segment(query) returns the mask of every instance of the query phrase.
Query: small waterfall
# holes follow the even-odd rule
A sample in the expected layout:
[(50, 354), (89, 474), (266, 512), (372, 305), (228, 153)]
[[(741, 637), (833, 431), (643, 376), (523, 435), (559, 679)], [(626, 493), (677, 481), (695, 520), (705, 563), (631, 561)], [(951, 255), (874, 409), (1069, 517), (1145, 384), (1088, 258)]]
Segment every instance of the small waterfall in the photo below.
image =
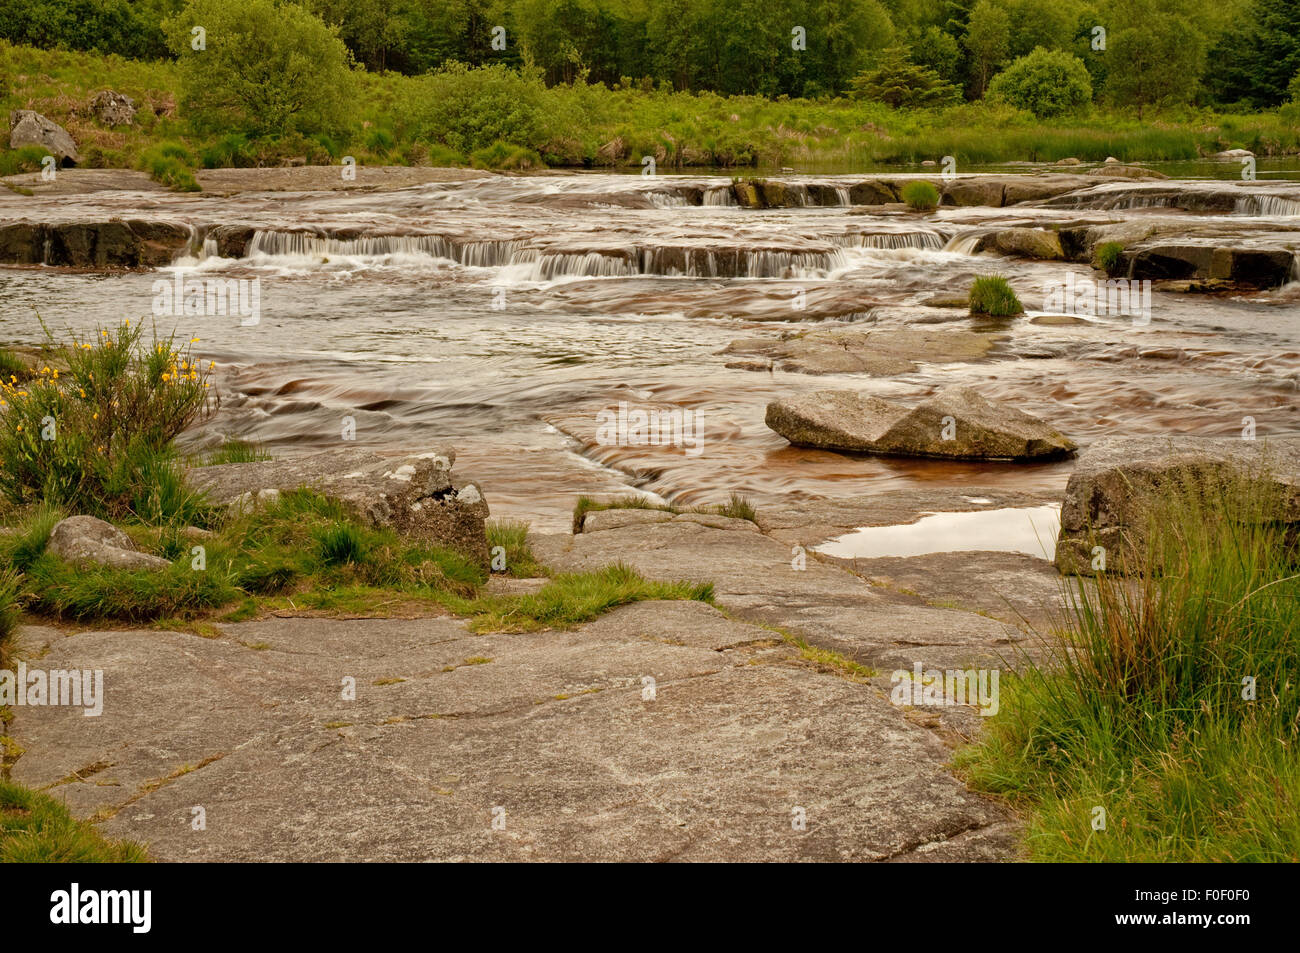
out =
[(1256, 194), (1243, 196), (1237, 199), (1234, 209), (1234, 214), (1255, 217), (1289, 217), (1300, 216), (1300, 201), (1272, 194)]
[(943, 250), (945, 244), (944, 237), (937, 232), (929, 231), (917, 231), (913, 232), (898, 232), (867, 234), (853, 233), (829, 237), (829, 241), (844, 248), (901, 249)]
[(533, 272), (534, 280), (553, 280), (560, 277), (630, 277), (638, 273), (634, 262), (621, 255), (609, 255), (593, 252), (583, 253), (543, 254), (537, 261)]
[(219, 243), (215, 237), (208, 236), (204, 238), (199, 258), (204, 259), (216, 257), (219, 255)]
[(735, 199), (731, 186), (726, 186), (708, 189), (703, 194), (703, 205), (714, 207), (734, 207), (738, 204)]
[(678, 192), (650, 191), (647, 195), (652, 205), (657, 208), (672, 208), (685, 207), (692, 204), (685, 196)]
[(981, 237), (980, 235), (959, 234), (954, 236), (943, 246), (943, 251), (957, 254), (968, 255), (973, 255)]
[(840, 206), (847, 207), (851, 205), (850, 193), (848, 188), (841, 186), (835, 186), (834, 191)]

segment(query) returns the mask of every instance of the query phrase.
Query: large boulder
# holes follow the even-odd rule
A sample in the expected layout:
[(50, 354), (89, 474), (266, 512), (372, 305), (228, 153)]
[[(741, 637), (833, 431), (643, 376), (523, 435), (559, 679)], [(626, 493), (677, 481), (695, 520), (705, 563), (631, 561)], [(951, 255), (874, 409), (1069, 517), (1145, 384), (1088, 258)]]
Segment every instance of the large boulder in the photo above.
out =
[(242, 508), (276, 498), (280, 493), (305, 486), (342, 503), (356, 519), (376, 527), (390, 527), (408, 537), (455, 549), (486, 566), (488, 559), (485, 522), (490, 512), (480, 487), (474, 482), (458, 483), (451, 472), (456, 452), (448, 448), (403, 458), (382, 457), (372, 452), (354, 449), (324, 451), (294, 459), (227, 464), (189, 469), (186, 481), (214, 502)]
[(112, 569), (137, 570), (159, 570), (170, 566), (169, 561), (160, 557), (138, 551), (133, 541), (121, 530), (109, 523), (88, 515), (77, 515), (61, 520), (53, 527), (46, 546), (47, 552), (65, 561), (81, 568), (100, 566)]
[(109, 90), (104, 90), (97, 93), (89, 102), (88, 108), (92, 116), (101, 123), (108, 126), (131, 125), (134, 121), (137, 108), (134, 100), (129, 96)]
[(33, 144), (45, 149), (56, 158), (61, 166), (75, 165), (81, 161), (75, 141), (60, 125), (32, 110), (14, 110), (10, 116), (10, 149), (16, 149)]
[(975, 248), (976, 252), (993, 251), (1001, 255), (1046, 260), (1060, 260), (1065, 257), (1060, 238), (1054, 231), (1038, 228), (1013, 227), (989, 233), (980, 238)]
[(1004, 404), (988, 401), (972, 388), (954, 385), (940, 391), (913, 408), (868, 394), (841, 390), (820, 391), (770, 403), (766, 412), (766, 425), (796, 445), (833, 450), (882, 454), (963, 459), (1035, 459), (1062, 456), (1073, 452), (1077, 445), (1040, 419)]
[(1105, 570), (1123, 572), (1144, 549), (1146, 528), (1155, 495), (1172, 486), (1211, 488), (1236, 474), (1269, 483), (1276, 489), (1281, 510), (1274, 518), (1300, 527), (1300, 438), (1277, 438), (1269, 441), (1206, 437), (1179, 436), (1173, 437), (1110, 437), (1097, 441), (1081, 454), (1065, 491), (1055, 562), (1064, 573), (1093, 574), (1094, 547), (1105, 549)]

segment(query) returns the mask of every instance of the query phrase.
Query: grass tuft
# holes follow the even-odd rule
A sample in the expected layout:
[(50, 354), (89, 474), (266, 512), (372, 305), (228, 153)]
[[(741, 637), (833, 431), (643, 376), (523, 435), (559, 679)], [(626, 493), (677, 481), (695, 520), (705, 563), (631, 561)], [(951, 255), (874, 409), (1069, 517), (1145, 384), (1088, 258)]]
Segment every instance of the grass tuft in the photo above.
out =
[(995, 317), (1013, 316), (1023, 313), (1024, 308), (1005, 277), (998, 275), (976, 277), (969, 294), (969, 309), (971, 314), (983, 314)]

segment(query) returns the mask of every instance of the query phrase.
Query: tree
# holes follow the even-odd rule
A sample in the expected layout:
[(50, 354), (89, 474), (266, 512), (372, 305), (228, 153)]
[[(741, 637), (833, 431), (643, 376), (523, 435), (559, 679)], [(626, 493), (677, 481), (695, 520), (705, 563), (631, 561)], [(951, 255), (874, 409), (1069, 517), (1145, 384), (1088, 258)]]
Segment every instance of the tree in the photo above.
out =
[(1243, 102), (1255, 108), (1270, 108), (1281, 104), (1287, 97), (1288, 82), (1300, 69), (1300, 2), (1258, 2), (1219, 39), (1208, 59), (1216, 65), (1206, 78), (1216, 100), (1223, 103)]
[(944, 82), (936, 72), (908, 61), (906, 48), (895, 47), (885, 50), (877, 67), (859, 74), (852, 82), (853, 96), (899, 108), (915, 108), (948, 105), (958, 100), (960, 94), (956, 86)]
[(1006, 12), (989, 0), (980, 0), (971, 11), (965, 43), (970, 59), (974, 96), (983, 96), (990, 78), (1000, 65), (1005, 62), (1009, 51), (1010, 21)]
[(1203, 37), (1181, 16), (1153, 12), (1141, 21), (1141, 26), (1124, 29), (1110, 35), (1107, 54), (1109, 61), (1107, 90), (1114, 103), (1136, 105), (1139, 119), (1145, 107), (1189, 102), (1197, 90), (1206, 55)]
[(992, 80), (989, 89), (989, 97), (1032, 112), (1039, 118), (1053, 117), (1077, 111), (1092, 100), (1091, 76), (1082, 61), (1066, 51), (1050, 51), (1039, 47), (1028, 55), (1018, 59)]
[(959, 81), (962, 52), (956, 39), (936, 26), (927, 26), (911, 41), (911, 60), (918, 65), (934, 72), (945, 81), (955, 83)]
[[(336, 32), (302, 7), (265, 0), (194, 0), (162, 25), (170, 45), (181, 61), (182, 105), (190, 122), (199, 128), (241, 131), (253, 135), (332, 132), (343, 125), (352, 91), (351, 56)], [(196, 28), (202, 30), (203, 48), (197, 50)]]

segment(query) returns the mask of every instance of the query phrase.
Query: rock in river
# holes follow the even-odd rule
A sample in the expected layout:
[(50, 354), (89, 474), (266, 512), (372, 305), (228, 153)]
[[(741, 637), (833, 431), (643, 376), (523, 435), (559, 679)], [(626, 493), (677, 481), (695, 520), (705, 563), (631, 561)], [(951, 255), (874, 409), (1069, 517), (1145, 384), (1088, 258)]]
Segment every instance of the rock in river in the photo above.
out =
[(954, 386), (943, 389), (913, 408), (864, 393), (841, 390), (823, 390), (769, 403), (766, 413), (766, 425), (796, 445), (833, 450), (899, 455), (965, 459), (1038, 459), (1070, 454), (1077, 445), (1038, 418), (1002, 404), (988, 401), (970, 387)]

